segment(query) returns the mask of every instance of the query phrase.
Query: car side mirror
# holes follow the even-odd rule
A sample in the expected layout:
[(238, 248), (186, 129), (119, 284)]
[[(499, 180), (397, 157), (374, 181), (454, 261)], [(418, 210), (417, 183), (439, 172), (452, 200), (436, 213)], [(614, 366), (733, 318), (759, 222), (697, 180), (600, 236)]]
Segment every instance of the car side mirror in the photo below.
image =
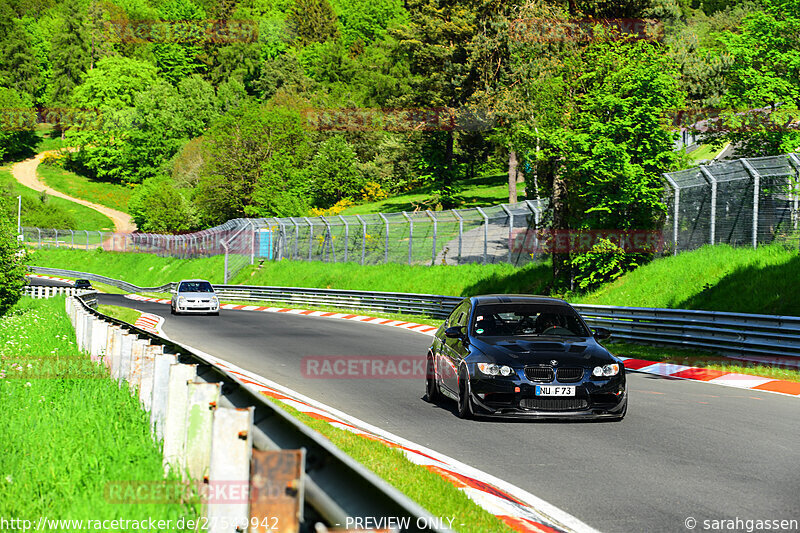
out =
[(463, 339), (464, 335), (462, 331), (463, 327), (461, 326), (454, 326), (448, 327), (445, 331), (445, 336), (449, 338), (454, 338)]
[(593, 335), (596, 340), (606, 340), (610, 338), (611, 334), (610, 330), (603, 328), (594, 328)]

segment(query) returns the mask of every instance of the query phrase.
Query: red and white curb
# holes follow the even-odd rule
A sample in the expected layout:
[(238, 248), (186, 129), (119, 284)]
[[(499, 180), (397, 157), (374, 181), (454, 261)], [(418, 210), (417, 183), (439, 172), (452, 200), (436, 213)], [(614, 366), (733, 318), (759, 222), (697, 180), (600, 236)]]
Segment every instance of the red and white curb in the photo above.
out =
[(697, 381), (744, 389), (782, 394), (791, 396), (800, 397), (800, 382), (793, 382), (752, 375), (694, 367), (669, 363), (660, 363), (648, 360), (620, 357), (624, 362), (625, 368), (628, 370), (671, 378)]
[[(236, 377), (255, 392), (274, 398), (282, 403), (336, 427), (400, 450), (410, 461), (439, 475), (463, 492), (478, 505), (497, 517), (516, 531), (545, 533), (564, 532), (597, 533), (594, 529), (564, 511), (518, 487), (468, 465), (374, 426), (246, 370), (192, 347), (185, 346)], [(456, 516), (453, 526), (463, 526)]]
[[(757, 376), (668, 363), (660, 363), (652, 361), (621, 357), (627, 370), (670, 378), (689, 380), (763, 392), (768, 392), (800, 397), (800, 383)], [(224, 304), (221, 308), (238, 310), (268, 312), (278, 312), (309, 316), (351, 320), (367, 323), (397, 327), (432, 336), (438, 328), (433, 326), (354, 314), (316, 311), (301, 309)], [(130, 294), (125, 296), (135, 300), (171, 304), (170, 300), (159, 299)]]
[(165, 319), (161, 316), (149, 313), (142, 313), (136, 321), (135, 320), (134, 326), (149, 332), (163, 337), (165, 336), (162, 330), (162, 326)]
[[(401, 328), (432, 336), (439, 327), (411, 322), (346, 313), (317, 311), (303, 309), (227, 304), (222, 304), (221, 309), (279, 313), (284, 313), (309, 316), (348, 320), (352, 320), (367, 323)], [(131, 294), (126, 294), (125, 297), (133, 300), (164, 304), (171, 304), (171, 300), (167, 299), (162, 299)]]
[(31, 273), (25, 275), (30, 278), (34, 278), (51, 280), (56, 281), (67, 283), (74, 285), (74, 280), (70, 279), (63, 278), (50, 276)]

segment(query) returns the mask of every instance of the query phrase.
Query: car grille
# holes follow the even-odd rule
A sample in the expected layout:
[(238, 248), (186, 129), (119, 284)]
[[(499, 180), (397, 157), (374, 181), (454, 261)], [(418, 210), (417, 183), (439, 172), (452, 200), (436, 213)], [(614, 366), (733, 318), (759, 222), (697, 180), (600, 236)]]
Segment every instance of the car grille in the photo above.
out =
[(520, 401), (520, 407), (529, 409), (533, 409), (549, 411), (559, 411), (583, 409), (587, 408), (588, 404), (587, 399), (569, 398), (525, 398)]
[(584, 374), (584, 369), (577, 367), (564, 367), (557, 369), (556, 374), (557, 380), (562, 383), (576, 382), (581, 380)]
[(543, 366), (541, 367), (525, 367), (525, 373), (526, 377), (531, 381), (542, 382), (549, 382), (553, 381), (554, 377), (554, 373), (552, 368)]

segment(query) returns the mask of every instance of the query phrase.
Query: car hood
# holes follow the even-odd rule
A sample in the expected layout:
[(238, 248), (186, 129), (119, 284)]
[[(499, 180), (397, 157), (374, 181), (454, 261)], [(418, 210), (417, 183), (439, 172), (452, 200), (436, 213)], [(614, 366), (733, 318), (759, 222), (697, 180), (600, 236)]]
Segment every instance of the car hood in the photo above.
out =
[(181, 292), (176, 295), (182, 297), (189, 299), (211, 299), (216, 293), (202, 292)]
[(543, 337), (530, 338), (520, 337), (495, 337), (478, 339), (474, 340), (474, 347), (495, 363), (516, 366), (525, 365), (548, 364), (553, 360), (557, 360), (559, 365), (593, 366), (599, 364), (606, 364), (619, 361), (592, 338)]

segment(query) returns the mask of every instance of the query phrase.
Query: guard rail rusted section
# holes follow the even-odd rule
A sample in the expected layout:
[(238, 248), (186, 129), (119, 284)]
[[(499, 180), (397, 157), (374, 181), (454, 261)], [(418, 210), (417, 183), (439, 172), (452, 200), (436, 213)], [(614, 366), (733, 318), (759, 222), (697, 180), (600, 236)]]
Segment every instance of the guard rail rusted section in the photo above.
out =
[[(591, 327), (604, 327), (611, 330), (614, 338), (633, 342), (710, 350), (724, 355), (800, 357), (800, 317), (710, 311), (573, 304)], [(424, 315), (443, 319), (463, 298), (452, 296), (329, 289), (232, 285), (214, 285), (223, 300), (249, 302), (271, 302), (300, 307), (328, 306), (355, 310)], [(94, 276), (100, 281), (134, 292), (163, 292), (174, 287), (174, 283), (154, 288), (142, 288), (101, 276), (65, 270), (30, 267), (36, 272), (54, 275), (65, 275), (90, 279)]]

